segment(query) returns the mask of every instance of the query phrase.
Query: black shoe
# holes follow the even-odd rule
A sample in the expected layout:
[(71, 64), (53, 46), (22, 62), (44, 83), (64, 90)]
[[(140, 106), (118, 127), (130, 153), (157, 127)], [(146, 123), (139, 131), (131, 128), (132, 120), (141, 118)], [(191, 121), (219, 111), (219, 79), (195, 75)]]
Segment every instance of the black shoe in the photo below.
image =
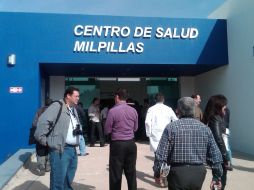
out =
[(78, 156), (86, 156), (90, 154), (88, 153), (84, 153), (86, 154), (78, 154)]
[(230, 163), (226, 165), (225, 164), (225, 169), (229, 171), (233, 171), (233, 167), (231, 163)]
[(40, 176), (44, 176), (45, 174), (45, 170), (43, 169), (36, 168), (37, 175)]
[(90, 144), (90, 147), (94, 147), (95, 145), (94, 144)]
[(46, 167), (45, 172), (50, 172), (51, 170), (51, 168), (50, 167)]
[(229, 171), (233, 171), (233, 167), (231, 164), (225, 168)]

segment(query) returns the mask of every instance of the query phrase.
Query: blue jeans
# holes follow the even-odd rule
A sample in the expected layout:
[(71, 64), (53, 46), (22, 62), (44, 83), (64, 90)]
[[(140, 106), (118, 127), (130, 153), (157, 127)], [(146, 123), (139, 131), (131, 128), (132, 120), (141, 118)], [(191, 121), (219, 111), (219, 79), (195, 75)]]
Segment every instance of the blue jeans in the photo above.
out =
[(61, 153), (57, 150), (50, 150), (50, 162), (51, 166), (50, 179), (50, 190), (74, 190), (71, 186), (72, 183), (74, 178), (77, 167), (77, 157), (76, 148), (74, 147), (65, 147), (63, 153)]
[(80, 135), (79, 140), (79, 145), (80, 155), (85, 155), (86, 153), (86, 148), (85, 141), (83, 135)]

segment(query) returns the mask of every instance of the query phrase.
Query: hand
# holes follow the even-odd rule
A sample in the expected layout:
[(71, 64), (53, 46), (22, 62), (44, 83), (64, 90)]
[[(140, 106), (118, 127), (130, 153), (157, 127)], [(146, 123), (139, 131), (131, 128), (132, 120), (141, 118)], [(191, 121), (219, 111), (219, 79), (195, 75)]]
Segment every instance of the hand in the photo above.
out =
[(160, 177), (158, 178), (155, 177), (155, 183), (160, 185), (161, 181), (161, 178)]
[(164, 178), (161, 177), (159, 178), (155, 178), (155, 183), (161, 187), (167, 187), (167, 179), (163, 177)]
[(215, 190), (215, 188), (214, 188), (216, 185), (217, 189), (216, 190), (220, 190), (222, 187), (221, 181), (211, 181), (210, 188), (211, 190)]

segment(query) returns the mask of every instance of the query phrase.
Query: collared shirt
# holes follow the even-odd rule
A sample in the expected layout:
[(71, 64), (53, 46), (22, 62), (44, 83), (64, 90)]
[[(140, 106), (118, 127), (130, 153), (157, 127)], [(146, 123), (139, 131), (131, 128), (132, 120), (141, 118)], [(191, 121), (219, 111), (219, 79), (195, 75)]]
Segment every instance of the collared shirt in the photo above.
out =
[(130, 140), (134, 138), (134, 133), (138, 128), (138, 116), (136, 110), (130, 106), (129, 106), (124, 102), (116, 104), (113, 108), (109, 110), (106, 121), (104, 130), (106, 135), (107, 134), (111, 134), (111, 138), (113, 141), (118, 140)]
[(107, 117), (108, 112), (108, 108), (106, 107), (104, 107), (101, 111), (101, 117), (102, 119), (106, 119)]
[(99, 107), (92, 104), (88, 109), (88, 116), (89, 116), (91, 121), (96, 122), (100, 122), (100, 112)]
[(182, 118), (169, 124), (164, 131), (159, 145), (155, 155), (154, 167), (153, 167), (156, 177), (160, 176), (160, 170), (162, 163), (167, 163), (171, 165), (179, 163), (184, 164), (202, 164), (206, 163), (211, 166), (213, 173), (213, 178), (219, 179), (222, 175), (222, 156), (211, 131), (208, 127), (199, 121), (195, 119), (191, 118)]
[(75, 116), (73, 108), (68, 108), (70, 107), (66, 108), (69, 110), (70, 117), (70, 121), (68, 130), (66, 139), (66, 143), (71, 145), (75, 145), (79, 144), (79, 141), (78, 136), (74, 136), (73, 133), (73, 131), (76, 127), (78, 123), (77, 116)]

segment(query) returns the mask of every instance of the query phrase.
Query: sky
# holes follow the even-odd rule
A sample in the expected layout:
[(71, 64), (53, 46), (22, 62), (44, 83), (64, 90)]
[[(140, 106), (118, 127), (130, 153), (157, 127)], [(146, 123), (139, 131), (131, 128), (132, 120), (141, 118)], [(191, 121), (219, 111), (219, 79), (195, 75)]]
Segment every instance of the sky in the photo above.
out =
[(155, 0), (89, 0), (91, 1), (85, 0), (0, 0), (0, 12), (24, 12), (47, 13), (76, 14), (93, 15), (100, 15), (123, 16), (130, 16), (153, 17), (182, 18), (206, 18), (215, 10), (225, 2), (225, 0), (159, 0), (161, 1)]

